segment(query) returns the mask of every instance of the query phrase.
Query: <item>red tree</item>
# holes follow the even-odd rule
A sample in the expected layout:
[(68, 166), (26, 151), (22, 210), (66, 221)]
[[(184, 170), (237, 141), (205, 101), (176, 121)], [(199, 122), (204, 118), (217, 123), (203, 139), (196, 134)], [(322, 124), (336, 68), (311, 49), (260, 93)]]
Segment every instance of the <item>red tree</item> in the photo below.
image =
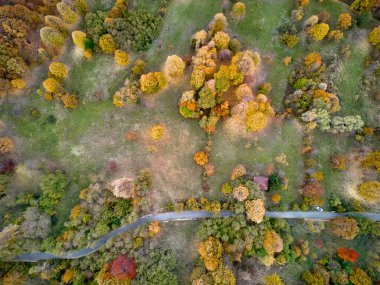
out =
[(324, 194), (324, 190), (322, 184), (318, 182), (314, 181), (316, 182), (311, 182), (305, 185), (303, 189), (303, 192), (304, 196), (312, 198), (321, 196)]
[(126, 255), (121, 255), (111, 262), (111, 274), (115, 277), (119, 279), (123, 279), (132, 280), (136, 277), (136, 266), (134, 260)]
[(359, 254), (353, 249), (348, 248), (344, 247), (342, 247), (337, 250), (337, 254), (342, 260), (351, 262), (352, 263), (356, 262), (357, 258), (358, 260)]

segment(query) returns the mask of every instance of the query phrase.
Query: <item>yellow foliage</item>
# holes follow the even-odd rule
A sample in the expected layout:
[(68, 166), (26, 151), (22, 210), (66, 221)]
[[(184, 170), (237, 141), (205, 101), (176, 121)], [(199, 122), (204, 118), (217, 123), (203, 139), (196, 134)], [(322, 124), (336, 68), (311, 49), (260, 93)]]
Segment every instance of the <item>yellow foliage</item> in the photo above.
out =
[(50, 27), (44, 27), (40, 29), (40, 36), (41, 40), (45, 45), (50, 46), (57, 48), (58, 48), (62, 47), (63, 43), (64, 43), (65, 39), (61, 32), (54, 28)]
[(50, 78), (46, 79), (43, 83), (43, 87), (44, 85), (45, 90), (52, 93), (55, 92), (60, 85), (60, 84), (56, 79), (52, 78)]
[(154, 236), (158, 234), (159, 232), (160, 234), (161, 228), (160, 223), (158, 221), (154, 221), (150, 223), (148, 228), (149, 232), (149, 236), (153, 237)]
[(380, 182), (376, 181), (367, 181), (362, 183), (361, 183), (358, 188), (358, 192), (359, 196), (363, 198), (366, 202), (374, 204), (380, 202)]
[[(273, 115), (273, 110), (269, 102), (261, 102), (249, 101), (248, 104), (246, 111), (246, 127), (248, 131), (253, 132), (257, 132), (262, 130), (266, 127), (268, 120), (269, 117)], [(264, 97), (265, 95), (260, 94)]]
[(248, 188), (247, 187), (243, 185), (239, 185), (233, 189), (233, 195), (235, 199), (236, 199), (240, 202), (245, 201), (248, 197), (250, 193)]
[(310, 29), (310, 33), (313, 38), (318, 41), (320, 41), (324, 39), (328, 33), (329, 31), (329, 25), (325, 23), (320, 23), (315, 25)]
[(150, 129), (150, 137), (154, 140), (156, 141), (161, 140), (164, 134), (165, 130), (164, 126), (163, 126), (159, 124), (154, 126)]
[(279, 194), (275, 194), (271, 196), (271, 199), (273, 203), (278, 204), (281, 200), (281, 196)]
[(207, 164), (209, 162), (208, 157), (208, 155), (203, 151), (199, 151), (194, 154), (194, 160), (197, 164), (202, 166)]
[(348, 13), (343, 13), (339, 15), (338, 22), (338, 28), (344, 30), (348, 29), (352, 24), (352, 18), (350, 14)]
[(310, 176), (320, 182), (324, 180), (324, 176), (323, 172), (320, 171), (316, 172)]
[(71, 217), (71, 219), (75, 219), (79, 217), (81, 213), (81, 207), (79, 204), (77, 205), (71, 209), (70, 219)]
[(265, 212), (264, 202), (260, 199), (256, 199), (256, 200), (245, 201), (245, 204), (244, 204), (246, 212), (247, 218), (251, 221), (257, 223), (261, 223), (263, 220)]
[(178, 56), (176, 55), (170, 55), (172, 56), (168, 56), (164, 65), (163, 70), (164, 74), (170, 79), (174, 79), (182, 76), (184, 71), (185, 65), (184, 61)]
[(167, 80), (165, 76), (160, 72), (150, 72), (150, 73), (142, 75), (140, 79), (141, 90), (149, 94), (153, 94), (156, 93), (162, 89), (167, 85)]
[(379, 26), (375, 28), (369, 33), (368, 38), (369, 42), (373, 45), (379, 49), (380, 49), (380, 26)]
[(114, 39), (111, 34), (105, 34), (101, 36), (99, 40), (99, 46), (104, 53), (108, 54), (112, 54), (117, 49), (117, 45)]
[(318, 65), (320, 65), (322, 63), (322, 59), (321, 55), (317, 52), (312, 52), (308, 54), (307, 54), (304, 59), (304, 63), (306, 66), (310, 66), (315, 63)]
[(298, 6), (300, 7), (304, 7), (308, 5), (309, 5), (309, 0), (298, 0)]
[(61, 279), (64, 284), (68, 284), (69, 283), (73, 280), (74, 274), (74, 272), (72, 270), (68, 269), (68, 271), (67, 269), (63, 275), (62, 275)]
[(265, 278), (265, 285), (285, 285), (282, 281), (280, 277), (277, 273), (273, 273), (275, 274), (267, 275)]
[(190, 81), (192, 85), (196, 90), (200, 89), (203, 85), (205, 81), (206, 72), (206, 68), (202, 65), (199, 65), (194, 67), (192, 72)]
[(79, 48), (83, 50), (85, 50), (85, 46), (86, 34), (84, 32), (80, 31), (73, 31), (71, 35), (72, 37), (73, 43)]
[(338, 30), (331, 30), (328, 34), (327, 38), (332, 39), (338, 41), (342, 39), (344, 35), (342, 31)]
[(145, 67), (145, 62), (143, 60), (137, 59), (133, 67), (132, 68), (132, 73), (136, 75), (140, 75), (142, 74)]
[(215, 48), (210, 48), (207, 46), (203, 46), (197, 50), (196, 54), (192, 59), (193, 65), (194, 63), (194, 68), (199, 65), (204, 66), (205, 72), (207, 74), (213, 74), (215, 69), (216, 65), (215, 61), (212, 59), (216, 56), (217, 52)]
[(238, 2), (234, 4), (232, 8), (232, 16), (237, 19), (242, 18), (244, 16), (246, 8), (244, 3), (242, 2)]
[[(232, 271), (226, 266), (222, 264), (217, 268), (218, 269), (211, 273), (213, 280), (213, 284), (216, 285), (235, 285), (236, 282), (235, 277)], [(209, 285), (207, 284), (201, 283), (201, 285)]]
[(288, 66), (291, 62), (292, 58), (293, 57), (288, 56), (284, 58), (283, 61), (284, 65)]
[(62, 80), (66, 78), (68, 73), (67, 68), (64, 63), (58, 62), (54, 62), (49, 65), (49, 71), (51, 75), (57, 79)]
[(362, 167), (369, 169), (373, 167), (376, 171), (380, 173), (380, 151), (374, 151), (370, 153), (364, 158), (364, 159), (361, 164), (362, 164)]
[(126, 51), (120, 50), (116, 50), (114, 55), (114, 59), (117, 64), (123, 66), (128, 66), (129, 62), (129, 55)]
[(66, 108), (70, 108), (73, 109), (77, 107), (77, 100), (75, 95), (67, 94), (65, 94), (61, 96), (61, 99), (64, 104), (65, 109)]
[(283, 241), (281, 238), (275, 231), (271, 230), (270, 231), (266, 231), (264, 235), (263, 246), (268, 255), (272, 256), (275, 254), (273, 253), (278, 253), (282, 251), (283, 249)]
[(0, 154), (4, 154), (7, 153), (12, 152), (14, 148), (14, 144), (12, 139), (8, 137), (4, 137), (0, 138)]
[(11, 84), (12, 88), (20, 89), (21, 90), (25, 88), (27, 84), (26, 83), (23, 79), (19, 78), (20, 79), (15, 79), (11, 80)]
[(82, 15), (86, 14), (89, 10), (88, 5), (86, 1), (87, 0), (74, 0), (73, 3), (77, 11)]
[(223, 248), (221, 243), (218, 239), (213, 237), (209, 237), (208, 239), (204, 241), (199, 243), (198, 248), (198, 252), (205, 265), (206, 269), (210, 271), (215, 271), (218, 267), (221, 262), (222, 252), (223, 254)]
[(65, 22), (69, 24), (73, 24), (78, 20), (78, 16), (76, 12), (70, 7), (70, 5), (64, 2), (58, 2), (56, 6), (59, 13), (61, 17)]
[(89, 50), (84, 50), (83, 52), (83, 56), (88, 59), (92, 58), (92, 52)]

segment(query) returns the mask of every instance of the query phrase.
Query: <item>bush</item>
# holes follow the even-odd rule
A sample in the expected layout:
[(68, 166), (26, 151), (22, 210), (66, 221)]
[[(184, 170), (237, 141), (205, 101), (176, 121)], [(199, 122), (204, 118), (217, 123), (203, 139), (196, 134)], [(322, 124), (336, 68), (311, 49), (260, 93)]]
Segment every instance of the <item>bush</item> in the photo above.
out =
[(358, 192), (359, 196), (363, 198), (366, 202), (373, 204), (379, 203), (380, 201), (380, 182), (376, 181), (368, 181), (361, 183), (358, 187)]
[(347, 30), (352, 24), (352, 18), (350, 14), (348, 13), (343, 13), (339, 15), (338, 22), (338, 28), (342, 30)]
[(197, 164), (202, 166), (207, 164), (209, 162), (208, 157), (208, 155), (203, 151), (199, 151), (194, 154), (194, 160)]
[(311, 36), (316, 40), (319, 41), (323, 40), (327, 35), (329, 31), (329, 25), (325, 23), (321, 23), (313, 26), (310, 31)]
[(374, 46), (379, 49), (380, 49), (380, 26), (379, 26), (375, 28), (369, 33), (368, 38), (369, 42)]
[(167, 78), (171, 79), (175, 79), (182, 76), (184, 71), (185, 65), (184, 61), (178, 56), (176, 55), (170, 55), (172, 56), (168, 56), (164, 65), (163, 72)]
[(85, 49), (86, 35), (84, 32), (80, 31), (73, 31), (71, 35), (72, 37), (73, 43), (79, 48), (83, 50)]
[(40, 37), (43, 43), (48, 46), (51, 47), (58, 48), (62, 47), (63, 44), (65, 40), (63, 36), (57, 29), (50, 27), (42, 27), (40, 31)]
[(104, 53), (108, 54), (112, 54), (117, 48), (116, 42), (115, 41), (111, 34), (105, 34), (101, 36), (99, 40), (99, 46)]
[(60, 2), (56, 4), (57, 10), (61, 17), (66, 23), (70, 24), (74, 24), (78, 20), (78, 16), (76, 12), (72, 9), (70, 5), (64, 2)]
[(156, 93), (164, 88), (167, 84), (167, 80), (164, 75), (160, 72), (150, 72), (150, 73), (142, 75), (140, 79), (141, 90), (149, 94), (153, 94)]
[(231, 50), (232, 53), (235, 54), (240, 51), (241, 47), (241, 45), (239, 41), (235, 38), (234, 38), (230, 40), (228, 49)]
[(239, 19), (243, 17), (245, 13), (246, 8), (244, 3), (242, 2), (238, 2), (234, 4), (232, 8), (232, 14), (231, 12), (233, 18)]
[(271, 191), (277, 191), (282, 189), (282, 186), (280, 177), (276, 174), (270, 174), (268, 178), (268, 190)]
[(67, 68), (64, 63), (58, 62), (54, 62), (49, 65), (49, 73), (54, 77), (59, 80), (62, 80), (66, 78), (68, 74)]
[(290, 48), (291, 48), (298, 44), (299, 40), (298, 36), (293, 34), (285, 33), (280, 36), (280, 42)]
[(65, 108), (68, 108), (73, 109), (77, 107), (77, 103), (78, 103), (75, 95), (69, 94), (65, 94), (60, 97), (63, 103)]
[(123, 66), (128, 66), (129, 64), (130, 59), (129, 55), (126, 51), (120, 50), (116, 50), (114, 55), (114, 59), (117, 64)]
[(44, 81), (43, 80), (43, 85), (46, 91), (51, 92), (52, 92), (52, 93), (56, 91), (60, 85), (60, 84), (56, 79), (52, 78), (49, 78)]
[(133, 67), (132, 68), (132, 73), (135, 75), (141, 75), (143, 73), (145, 66), (146, 65), (144, 61), (140, 59), (137, 59)]
[(11, 80), (11, 84), (12, 88), (15, 88), (20, 90), (25, 89), (26, 85), (27, 85), (25, 81), (23, 79), (19, 78), (20, 79), (15, 79)]

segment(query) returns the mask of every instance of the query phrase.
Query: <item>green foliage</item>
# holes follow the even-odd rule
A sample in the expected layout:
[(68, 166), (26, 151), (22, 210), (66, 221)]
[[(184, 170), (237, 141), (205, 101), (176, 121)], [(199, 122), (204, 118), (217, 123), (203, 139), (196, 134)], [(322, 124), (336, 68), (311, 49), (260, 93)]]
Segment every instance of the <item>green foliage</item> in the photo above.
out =
[(2, 175), (1, 173), (0, 178), (0, 198), (5, 192), (10, 179), (8, 175)]
[(147, 50), (158, 34), (161, 26), (162, 19), (144, 10), (138, 10), (136, 11), (125, 11), (122, 17), (112, 19), (112, 21), (104, 23), (104, 26), (108, 33), (114, 37), (120, 49), (127, 50), (132, 49), (135, 51)]
[(272, 174), (267, 178), (269, 178), (268, 185), (268, 190), (272, 191), (277, 191), (282, 189), (282, 186), (280, 177), (276, 174)]
[(91, 12), (86, 14), (85, 18), (86, 28), (86, 34), (89, 38), (93, 40), (93, 42), (97, 44), (101, 36), (107, 32), (106, 28), (104, 26), (104, 20), (107, 16), (107, 12), (99, 11), (95, 11), (97, 12)]
[(138, 260), (137, 271), (137, 277), (132, 282), (133, 285), (176, 285), (178, 284), (176, 275), (173, 272), (176, 267), (176, 260), (171, 251), (167, 250), (156, 249), (148, 253), (148, 254), (144, 260)]
[(43, 176), (42, 180), (40, 185), (42, 193), (39, 202), (41, 207), (43, 211), (50, 215), (55, 214), (55, 210), (56, 206), (59, 202), (68, 186), (68, 181), (64, 174), (60, 171), (56, 171), (56, 172), (49, 174)]
[(375, 237), (379, 237), (380, 235), (380, 223), (367, 218), (361, 217), (357, 217), (356, 220), (358, 224), (359, 230), (359, 234), (364, 235), (370, 235)]

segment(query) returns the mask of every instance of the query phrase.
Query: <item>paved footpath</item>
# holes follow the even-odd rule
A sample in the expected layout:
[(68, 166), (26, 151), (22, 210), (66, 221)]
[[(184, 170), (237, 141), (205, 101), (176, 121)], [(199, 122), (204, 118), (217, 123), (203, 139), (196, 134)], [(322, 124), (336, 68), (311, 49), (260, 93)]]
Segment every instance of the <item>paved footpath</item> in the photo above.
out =
[[(110, 232), (96, 241), (90, 246), (82, 249), (55, 254), (42, 252), (26, 253), (21, 254), (15, 257), (12, 261), (23, 262), (35, 262), (43, 260), (64, 259), (77, 259), (88, 255), (96, 251), (104, 245), (105, 245), (107, 241), (121, 234), (134, 229), (144, 224), (154, 221), (166, 222), (169, 221), (182, 221), (216, 217), (230, 217), (234, 215), (234, 213), (230, 211), (222, 211), (216, 216), (209, 212), (205, 211), (183, 211), (181, 212), (171, 212), (151, 214), (141, 217), (131, 224), (122, 226), (121, 227)], [(324, 220), (328, 220), (342, 216), (353, 216), (369, 218), (376, 221), (380, 221), (380, 213), (347, 213), (325, 212), (281, 211), (273, 211), (275, 212), (266, 211), (265, 216), (272, 218), (301, 219)]]

